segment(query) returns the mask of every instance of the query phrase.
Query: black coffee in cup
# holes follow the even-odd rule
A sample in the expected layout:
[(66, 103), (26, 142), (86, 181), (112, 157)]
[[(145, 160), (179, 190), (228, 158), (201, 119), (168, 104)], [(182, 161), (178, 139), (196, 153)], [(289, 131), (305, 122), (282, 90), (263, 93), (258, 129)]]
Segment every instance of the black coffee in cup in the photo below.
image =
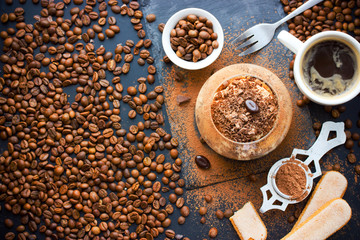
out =
[(353, 83), (357, 68), (356, 57), (351, 48), (339, 41), (328, 40), (317, 44), (308, 51), (304, 57), (303, 68), (304, 76), (312, 90), (319, 94), (327, 96), (333, 96), (338, 95), (346, 91)]

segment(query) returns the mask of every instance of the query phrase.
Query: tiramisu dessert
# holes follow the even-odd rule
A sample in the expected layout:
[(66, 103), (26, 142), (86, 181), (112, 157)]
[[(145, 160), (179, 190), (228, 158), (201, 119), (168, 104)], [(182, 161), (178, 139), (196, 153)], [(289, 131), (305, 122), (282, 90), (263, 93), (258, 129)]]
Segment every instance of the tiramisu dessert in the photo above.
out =
[(268, 85), (266, 85), (263, 81), (251, 76), (237, 76), (227, 81), (221, 85), (215, 94), (211, 108), (211, 113), (213, 122), (219, 132), (229, 139), (236, 142), (250, 142), (258, 140), (267, 135), (271, 130), (276, 122), (278, 110), (278, 102), (275, 95)]

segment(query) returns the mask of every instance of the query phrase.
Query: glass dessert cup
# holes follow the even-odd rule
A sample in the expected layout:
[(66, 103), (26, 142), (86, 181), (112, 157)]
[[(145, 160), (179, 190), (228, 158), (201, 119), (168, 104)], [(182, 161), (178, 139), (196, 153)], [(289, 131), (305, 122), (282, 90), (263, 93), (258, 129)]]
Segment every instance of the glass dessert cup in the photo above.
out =
[[(292, 105), (290, 96), (285, 86), (277, 76), (265, 68), (251, 64), (234, 64), (218, 71), (211, 76), (205, 83), (201, 89), (198, 96), (195, 108), (195, 114), (197, 126), (202, 137), (209, 147), (219, 154), (231, 159), (242, 160), (250, 160), (262, 157), (275, 149), (282, 141), (285, 137), (290, 127), (292, 116)], [(211, 107), (213, 101), (213, 97), (221, 85), (226, 81), (237, 76), (251, 76), (263, 81), (266, 85), (270, 87), (278, 102), (278, 111), (276, 120), (273, 127), (268, 134), (257, 140), (249, 142), (236, 142), (224, 136), (215, 126), (212, 118)]]

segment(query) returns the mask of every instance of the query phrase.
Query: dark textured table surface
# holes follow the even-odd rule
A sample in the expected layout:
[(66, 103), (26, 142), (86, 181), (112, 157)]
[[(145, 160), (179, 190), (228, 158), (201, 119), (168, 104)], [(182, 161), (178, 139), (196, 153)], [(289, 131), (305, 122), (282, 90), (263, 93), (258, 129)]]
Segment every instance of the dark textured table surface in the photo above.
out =
[[(157, 78), (158, 84), (165, 82), (163, 72), (168, 72), (171, 66), (164, 64), (161, 60), (164, 55), (161, 44), (161, 34), (156, 26), (161, 22), (165, 23), (170, 16), (179, 10), (190, 7), (202, 8), (212, 13), (220, 22), (225, 32), (225, 42), (229, 42), (230, 38), (255, 24), (265, 22), (273, 22), (285, 16), (280, 1), (274, 0), (255, 0), (251, 1), (243, 0), (218, 1), (208, 0), (192, 1), (188, 0), (180, 1), (142, 0), (141, 8), (145, 15), (152, 13), (156, 14), (157, 19), (153, 24), (142, 20), (149, 38), (153, 41), (152, 51), (158, 71)], [(205, 224), (200, 224), (200, 217), (198, 209), (203, 203), (201, 194), (209, 189), (225, 186), (236, 191), (242, 191), (241, 186), (248, 186), (256, 192), (247, 196), (236, 204), (226, 202), (227, 197), (218, 196), (217, 205), (220, 208), (230, 207), (236, 210), (242, 207), (241, 203), (261, 197), (259, 188), (264, 182), (270, 165), (259, 165), (259, 171), (256, 171), (258, 162), (246, 163), (234, 162), (235, 169), (239, 169), (240, 173), (231, 173), (231, 177), (221, 176), (210, 181), (192, 183), (187, 185), (185, 196), (192, 212), (183, 226), (177, 225), (178, 210), (171, 217), (173, 221), (171, 228), (177, 232), (193, 239), (208, 239), (208, 232), (211, 227), (216, 227), (219, 231), (217, 239), (238, 239), (236, 233), (227, 219), (217, 220), (214, 216), (215, 208)], [(349, 151), (344, 146), (340, 146), (324, 157), (322, 163), (323, 170), (329, 170), (334, 163), (340, 163), (340, 172), (344, 174), (348, 181), (348, 189), (344, 197), (352, 208), (353, 214), (349, 223), (329, 239), (359, 239), (360, 233), (360, 194), (358, 177), (354, 171), (355, 165), (360, 163), (351, 164), (345, 159)], [(292, 53), (274, 39), (266, 48), (248, 58), (241, 59), (235, 58), (233, 63), (244, 62), (254, 63), (272, 69), (277, 69), (277, 64), (283, 64), (276, 72), (291, 90), (294, 103), (300, 94), (288, 77), (288, 63), (292, 58)], [(360, 112), (359, 97), (357, 97), (345, 105), (347, 110), (337, 119), (332, 118), (330, 114), (324, 111), (323, 107), (312, 103), (297, 112), (295, 119), (301, 115), (306, 117), (305, 125), (310, 126), (315, 121), (343, 121), (351, 118), (353, 125), (351, 131), (360, 133), (360, 129), (356, 125)], [(303, 207), (306, 201), (296, 206), (291, 206), (286, 212), (271, 211), (261, 215), (268, 228), (268, 239), (279, 239), (291, 229), (292, 225), (286, 222), (287, 218), (292, 215), (295, 209)], [(118, 20), (121, 31), (115, 38), (107, 40), (103, 43), (96, 40), (94, 45), (98, 47), (102, 44), (109, 50), (114, 50), (117, 43), (124, 43), (128, 39), (138, 40), (136, 33), (133, 29), (129, 20), (117, 15)], [(136, 85), (136, 79), (146, 73), (146, 67), (140, 67), (135, 63), (129, 74), (121, 77), (124, 88), (131, 85)], [(34, 5), (28, 0), (24, 7), (26, 11), (25, 17), (28, 22), (34, 22), (31, 15), (38, 14), (40, 5)], [(0, 240), (8, 230), (3, 224), (4, 218), (13, 218), (16, 223), (20, 222), (19, 217), (2, 210), (0, 221)], [(163, 110), (167, 123), (164, 128), (168, 131), (176, 129), (176, 121), (165, 114), (172, 112)], [(249, 182), (246, 178), (249, 173), (244, 168), (253, 169), (260, 181), (254, 184)], [(305, 133), (310, 137), (304, 142), (304, 147), (310, 147), (315, 138), (312, 129), (308, 128)], [(10, 12), (20, 4), (17, 3), (10, 7), (1, 0), (0, 5), (0, 12)], [(278, 153), (270, 159), (270, 164), (283, 157), (289, 156), (290, 148), (286, 151)], [(70, 95), (70, 102), (75, 98), (75, 87), (67, 87), (64, 91)], [(180, 157), (188, 161), (192, 160), (185, 150), (183, 155), (180, 150)], [(184, 178), (193, 171), (190, 164), (188, 169), (183, 170)], [(358, 143), (353, 147), (356, 157), (360, 158)], [(122, 105), (122, 113), (127, 114), (128, 106)], [(122, 125), (132, 124), (123, 116)], [(3, 141), (0, 147), (2, 152), (7, 146)], [(280, 29), (287, 29), (287, 25), (282, 25), (275, 35), (276, 36)], [(179, 148), (185, 148), (185, 143), (181, 142)], [(0, 25), (2, 30), (11, 25)], [(186, 78), (183, 88), (186, 89)], [(162, 234), (159, 239), (166, 238)], [(44, 236), (39, 234), (41, 240)], [(294, 142), (292, 146), (298, 146)], [(298, 107), (294, 104), (294, 109)]]

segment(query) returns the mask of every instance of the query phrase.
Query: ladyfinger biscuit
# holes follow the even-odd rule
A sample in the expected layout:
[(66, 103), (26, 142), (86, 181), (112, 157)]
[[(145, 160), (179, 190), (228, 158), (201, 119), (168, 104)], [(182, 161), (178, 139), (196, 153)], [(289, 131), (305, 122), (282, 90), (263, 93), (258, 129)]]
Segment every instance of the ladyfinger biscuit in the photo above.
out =
[(322, 240), (326, 239), (334, 233), (340, 229), (350, 220), (351, 216), (351, 209), (347, 202), (341, 198), (337, 198), (328, 202), (319, 209), (303, 222), (300, 224), (284, 237), (283, 236), (282, 240)]
[(241, 240), (265, 240), (267, 237), (267, 231), (266, 227), (257, 212), (255, 208), (251, 202), (247, 202), (241, 209), (234, 213), (230, 220), (236, 231)]
[(293, 229), (303, 222), (327, 202), (336, 198), (342, 198), (346, 190), (347, 186), (347, 181), (345, 177), (340, 173), (336, 171), (329, 171), (321, 178), (316, 187), (311, 197), (308, 201), (300, 216), (294, 226)]

